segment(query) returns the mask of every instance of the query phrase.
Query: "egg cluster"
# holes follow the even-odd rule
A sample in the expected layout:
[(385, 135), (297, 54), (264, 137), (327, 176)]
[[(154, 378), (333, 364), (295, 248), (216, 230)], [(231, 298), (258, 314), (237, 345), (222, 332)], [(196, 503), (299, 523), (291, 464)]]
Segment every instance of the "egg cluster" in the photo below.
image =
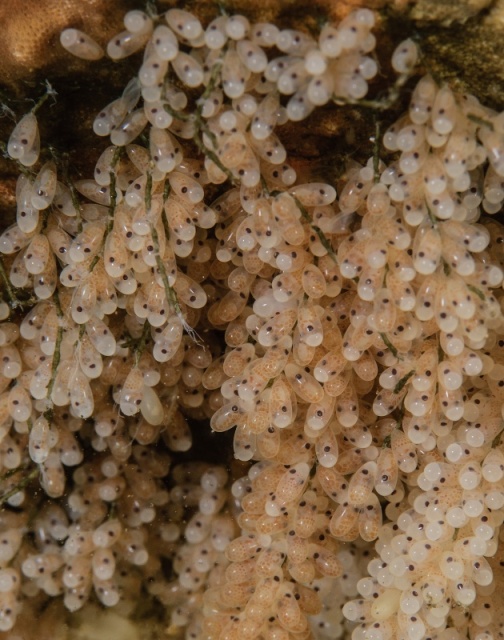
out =
[[(359, 8), (337, 25), (323, 25), (318, 37), (233, 15), (218, 16), (206, 28), (189, 12), (172, 8), (160, 17), (134, 10), (124, 16), (125, 30), (107, 43), (107, 55), (117, 61), (143, 49), (143, 64), (120, 96), (97, 113), (92, 129), (106, 141), (91, 178), (72, 179), (41, 149), (36, 108), (19, 119), (6, 148), (19, 167), (16, 221), (0, 235), (4, 296), (0, 306), (0, 469), (2, 480), (0, 542), (0, 638), (23, 632), (23, 617), (40, 612), (57, 595), (71, 613), (95, 601), (133, 619), (142, 594), (167, 607), (168, 634), (193, 640), (338, 638), (352, 631), (354, 640), (499, 639), (504, 623), (498, 588), (503, 574), (499, 539), (504, 513), (504, 452), (500, 441), (504, 416), (503, 226), (496, 218), (504, 200), (504, 130), (502, 115), (423, 76), (412, 91), (409, 110), (375, 142), (385, 148), (362, 164), (350, 161), (337, 189), (289, 165), (280, 126), (302, 120), (323, 104), (360, 103), (377, 71), (373, 11)], [(240, 473), (201, 462), (176, 463), (209, 421), (217, 449), (220, 432), (233, 430), (233, 455), (242, 464)], [(99, 60), (105, 51), (87, 35), (71, 27), (61, 34), (61, 45), (86, 60)], [(418, 59), (416, 45), (407, 39), (392, 54), (397, 90), (408, 80)]]

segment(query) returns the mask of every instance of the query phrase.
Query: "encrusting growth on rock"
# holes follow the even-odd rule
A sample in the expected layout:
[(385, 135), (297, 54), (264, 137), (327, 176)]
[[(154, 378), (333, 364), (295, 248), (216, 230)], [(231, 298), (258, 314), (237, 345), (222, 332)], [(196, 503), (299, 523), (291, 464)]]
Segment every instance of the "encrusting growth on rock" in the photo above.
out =
[[(36, 107), (18, 119), (5, 149), (19, 168), (16, 221), (0, 235), (2, 298), (0, 309), (0, 638), (35, 638), (26, 621), (37, 617), (42, 626), (63, 611), (95, 611), (96, 603), (112, 609), (110, 624), (136, 624), (143, 598), (168, 636), (197, 640), (289, 640), (351, 638), (355, 640), (497, 640), (503, 636), (501, 527), (504, 516), (504, 456), (501, 440), (504, 411), (503, 225), (497, 219), (504, 200), (504, 116), (426, 75), (413, 87), (408, 110), (380, 136), (364, 165), (350, 160), (338, 189), (291, 166), (280, 137), (282, 124), (301, 122), (325, 104), (354, 104), (385, 111), (412, 75), (419, 53), (412, 39), (400, 42), (391, 59), (397, 80), (383, 100), (367, 98), (369, 84), (378, 73), (373, 11), (357, 9), (338, 24), (324, 24), (317, 35), (222, 14), (205, 26), (187, 10), (171, 9), (159, 17), (135, 9), (124, 16), (124, 30), (103, 47), (77, 28), (63, 30), (60, 43), (72, 54), (93, 62), (105, 54), (117, 61), (143, 50), (143, 63), (122, 93), (97, 114), (92, 129), (103, 140), (92, 177), (73, 176), (41, 147)], [(233, 430), (233, 453), (240, 467), (194, 461), (184, 455), (206, 427), (214, 433), (206, 438), (218, 449), (221, 432)], [(82, 637), (71, 627), (66, 637)]]

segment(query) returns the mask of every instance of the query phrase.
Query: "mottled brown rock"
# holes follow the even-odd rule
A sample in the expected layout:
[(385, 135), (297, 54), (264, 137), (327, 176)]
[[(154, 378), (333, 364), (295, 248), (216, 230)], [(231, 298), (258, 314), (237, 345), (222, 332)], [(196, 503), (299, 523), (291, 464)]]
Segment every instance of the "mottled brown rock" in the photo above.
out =
[(492, 4), (492, 0), (392, 0), (390, 3), (395, 9), (406, 15), (413, 20), (439, 24), (444, 25), (449, 25), (455, 22), (463, 22), (475, 16)]
[[(0, 60), (0, 77), (1, 83), (13, 89), (18, 81), (24, 83), (36, 80), (39, 71), (53, 68), (58, 72), (70, 73), (76, 70), (82, 70), (87, 64), (76, 58), (69, 57), (60, 45), (59, 35), (62, 30), (69, 27), (79, 28), (87, 32), (98, 41), (105, 44), (120, 27), (124, 10), (135, 4), (130, 0), (10, 0), (0, 3), (0, 49), (2, 53)], [(62, 65), (63, 69), (57, 69), (58, 65)], [(22, 92), (22, 87), (18, 85), (18, 90)]]
[(504, 36), (504, 0), (391, 0), (388, 4), (387, 28), (392, 35), (409, 33), (416, 41), (421, 48), (424, 71), (430, 73), (440, 82), (448, 82), (455, 91), (472, 93), (484, 104), (498, 110), (504, 110), (504, 67), (502, 63), (502, 43)]
[(489, 25), (490, 27), (495, 26), (500, 26), (504, 27), (504, 0), (493, 0), (495, 1), (491, 4), (491, 8), (489, 12), (487, 17), (483, 19), (483, 23)]
[(502, 44), (504, 37), (504, 25), (490, 25), (486, 22), (472, 22), (465, 25), (454, 25), (450, 28), (424, 34), (421, 40), (421, 46), (425, 56), (425, 67), (438, 79), (448, 82), (454, 90), (472, 93), (485, 105), (500, 111), (504, 109), (504, 66), (502, 60)]

